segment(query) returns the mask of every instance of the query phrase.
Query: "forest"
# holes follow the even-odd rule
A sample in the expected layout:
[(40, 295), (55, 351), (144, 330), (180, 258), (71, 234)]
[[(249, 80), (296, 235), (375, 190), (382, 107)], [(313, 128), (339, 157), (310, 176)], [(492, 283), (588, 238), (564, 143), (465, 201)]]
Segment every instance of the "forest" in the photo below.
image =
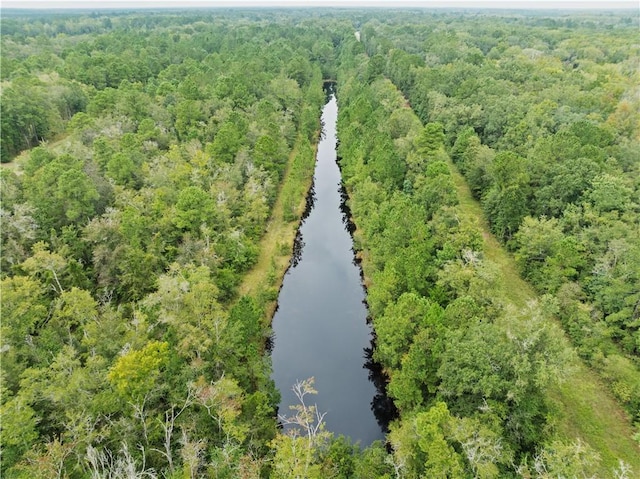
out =
[[(0, 21), (0, 191), (1, 197), (0, 306), (0, 476), (8, 478), (581, 478), (633, 478), (640, 474), (640, 77), (640, 32), (637, 12), (496, 12), (309, 8), (85, 13), (4, 12)], [(279, 393), (271, 378), (271, 320), (311, 184), (326, 80), (337, 84), (339, 159), (375, 341), (372, 356), (386, 376), (385, 392), (397, 411), (384, 440), (365, 446), (326, 430), (311, 402), (301, 402), (290, 418), (299, 428), (282, 430), (278, 418)], [(298, 384), (301, 398), (315, 393), (311, 381)]]

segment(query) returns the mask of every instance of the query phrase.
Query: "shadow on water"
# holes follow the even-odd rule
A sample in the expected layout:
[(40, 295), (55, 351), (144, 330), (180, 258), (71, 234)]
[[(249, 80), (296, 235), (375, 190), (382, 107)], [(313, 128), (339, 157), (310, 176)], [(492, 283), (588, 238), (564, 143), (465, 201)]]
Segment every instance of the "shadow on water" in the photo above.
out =
[(290, 267), (295, 268), (299, 263), (302, 257), (302, 253), (305, 245), (302, 232), (302, 225), (309, 215), (315, 204), (316, 198), (314, 186), (314, 183), (312, 182), (306, 198), (305, 208), (301, 217), (301, 221), (296, 233), (293, 244), (292, 256), (290, 262)]
[[(324, 236), (333, 221), (325, 216), (318, 216), (317, 212), (309, 219), (312, 209), (326, 211), (327, 173), (320, 177), (325, 179), (316, 183), (318, 160), (316, 160), (316, 174), (306, 197), (305, 208), (294, 241), (292, 255), (287, 273), (293, 275), (295, 279), (292, 284), (289, 277), (289, 288), (280, 288), (276, 309), (280, 316), (274, 316), (274, 325), (285, 324), (287, 326), (274, 327), (273, 333), (266, 341), (267, 350), (272, 354), (272, 358), (278, 357), (279, 364), (274, 358), (274, 375), (282, 397), (279, 409), (281, 413), (288, 414), (288, 405), (292, 404), (290, 388), (293, 380), (288, 375), (289, 371), (301, 369), (307, 365), (306, 353), (320, 346), (322, 359), (313, 361), (314, 370), (317, 364), (333, 364), (327, 374), (332, 384), (326, 382), (320, 386), (322, 372), (317, 372), (318, 385), (317, 389), (322, 393), (339, 398), (344, 395), (345, 387), (351, 391), (350, 395), (354, 397), (364, 388), (359, 381), (346, 383), (342, 389), (331, 390), (333, 384), (341, 384), (336, 376), (345, 376), (344, 368), (346, 363), (335, 362), (345, 347), (352, 346), (352, 352), (350, 358), (357, 357), (357, 348), (362, 351), (361, 361), (362, 368), (367, 370), (368, 382), (363, 373), (362, 378), (369, 385), (362, 406), (369, 404), (373, 416), (370, 423), (378, 432), (371, 432), (371, 426), (361, 427), (367, 420), (358, 413), (349, 413), (333, 424), (340, 433), (346, 423), (351, 424), (358, 431), (370, 440), (380, 438), (381, 431), (387, 434), (389, 423), (399, 415), (393, 403), (386, 393), (388, 380), (380, 364), (373, 359), (373, 352), (375, 348), (375, 335), (370, 328), (371, 324), (366, 296), (363, 270), (353, 245), (353, 236), (356, 230), (348, 204), (349, 196), (339, 176), (331, 177), (331, 184), (335, 185), (334, 192), (338, 194), (340, 218), (337, 224), (340, 231), (340, 222), (350, 238), (350, 249), (344, 250), (347, 254), (341, 264), (351, 262), (358, 270), (345, 275), (344, 269), (339, 262), (335, 269), (329, 269), (335, 274), (329, 276), (330, 284), (350, 276), (354, 280), (348, 288), (338, 289), (338, 297), (347, 290), (351, 292), (341, 299), (327, 303), (320, 302), (308, 309), (316, 301), (313, 295), (325, 288), (316, 269), (311, 277), (309, 271), (310, 266), (317, 263), (326, 266), (328, 256), (318, 256), (318, 251), (325, 251), (321, 248), (330, 248), (339, 243), (333, 243)], [(359, 344), (341, 341), (339, 336), (324, 333), (320, 327), (327, 319), (341, 317), (356, 308), (353, 303), (345, 302), (343, 310), (335, 309), (346, 298), (362, 303), (363, 310), (360, 322), (369, 324), (368, 338)], [(336, 89), (334, 82), (325, 82), (324, 87), (327, 103), (331, 101)], [(329, 136), (326, 132), (326, 126), (323, 121), (321, 139), (336, 142), (336, 150), (338, 141), (334, 136), (336, 127)], [(298, 330), (300, 325), (299, 318), (312, 319), (302, 329)], [(315, 262), (302, 262), (304, 249), (305, 257), (315, 258)], [(340, 160), (335, 151), (333, 159), (340, 170)], [(333, 409), (328, 417), (337, 417), (340, 413), (337, 409)], [(310, 235), (305, 242), (301, 228), (306, 224), (305, 234)], [(278, 346), (274, 350), (276, 335), (278, 329)], [(355, 291), (361, 287), (362, 296)], [(350, 363), (358, 370), (357, 362)], [(290, 346), (289, 353), (282, 346)], [(325, 310), (333, 311), (328, 317)], [(340, 350), (334, 348), (343, 343)], [(343, 404), (352, 403), (343, 399)], [(364, 407), (354, 411), (365, 411)], [(278, 364), (284, 365), (279, 371)], [(329, 405), (326, 409), (331, 409), (334, 405)], [(318, 238), (324, 238), (319, 244)], [(368, 347), (361, 347), (369, 342)]]
[[(342, 220), (346, 230), (348, 231), (352, 238), (356, 230), (356, 227), (352, 220), (351, 211), (349, 207), (347, 202), (349, 198), (346, 189), (343, 184), (340, 184), (339, 187), (341, 202), (340, 200), (340, 208), (342, 215)], [(356, 256), (354, 250), (354, 261), (356, 261)], [(359, 265), (359, 262), (356, 262), (356, 265)]]
[[(373, 355), (376, 345), (375, 333), (372, 331), (372, 338), (369, 347), (364, 348), (364, 354), (365, 362), (363, 367), (369, 371), (368, 376), (370, 381), (374, 384), (376, 391), (375, 395), (371, 402), (371, 409), (378, 423), (385, 434), (389, 432), (389, 426), (390, 422), (399, 417), (399, 412), (391, 399), (386, 393), (386, 389), (389, 379), (383, 370), (382, 365), (374, 360)], [(356, 226), (352, 219), (351, 211), (348, 205), (349, 196), (343, 183), (342, 182), (339, 186), (340, 198), (340, 210), (342, 214), (342, 222), (352, 238), (356, 230)], [(368, 313), (368, 305), (366, 298), (366, 288), (364, 285), (364, 273), (362, 268), (361, 261), (356, 254), (355, 249), (352, 249), (353, 253), (353, 263), (358, 269), (365, 294), (365, 298), (363, 303)], [(371, 325), (371, 316), (367, 314), (367, 323)], [(341, 166), (337, 160), (338, 166)]]
[(386, 387), (388, 383), (388, 378), (384, 372), (382, 366), (373, 359), (373, 352), (375, 348), (375, 337), (372, 338), (370, 347), (364, 349), (364, 354), (365, 362), (363, 367), (369, 371), (368, 378), (374, 385), (376, 389), (376, 393), (371, 402), (371, 409), (378, 423), (385, 434), (389, 432), (389, 424), (395, 419), (399, 418), (399, 413), (392, 400), (388, 396), (386, 392)]
[(333, 95), (336, 95), (336, 85), (334, 81), (324, 81), (323, 86), (323, 90), (325, 94), (325, 103), (328, 103)]
[[(375, 387), (376, 393), (371, 402), (371, 409), (378, 423), (386, 435), (389, 431), (389, 424), (395, 419), (399, 418), (399, 412), (392, 400), (387, 394), (386, 389), (389, 380), (388, 376), (384, 373), (382, 365), (373, 359), (373, 353), (376, 347), (376, 342), (375, 333), (372, 329), (370, 346), (363, 349), (365, 361), (363, 367), (368, 370), (368, 377)], [(340, 209), (344, 226), (353, 240), (353, 236), (356, 230), (356, 226), (353, 220), (351, 210), (348, 204), (349, 198), (345, 185), (341, 182), (339, 185), (340, 203)], [(360, 275), (362, 286), (365, 292), (364, 306), (368, 312), (369, 310), (366, 298), (366, 288), (364, 284), (364, 273), (362, 267), (360, 258), (356, 255), (356, 250), (352, 247), (353, 257), (353, 263), (358, 269)], [(366, 322), (372, 326), (371, 316), (367, 314)], [(336, 162), (341, 172), (340, 163), (341, 158), (337, 155)], [(330, 84), (330, 89), (335, 90), (335, 85)]]

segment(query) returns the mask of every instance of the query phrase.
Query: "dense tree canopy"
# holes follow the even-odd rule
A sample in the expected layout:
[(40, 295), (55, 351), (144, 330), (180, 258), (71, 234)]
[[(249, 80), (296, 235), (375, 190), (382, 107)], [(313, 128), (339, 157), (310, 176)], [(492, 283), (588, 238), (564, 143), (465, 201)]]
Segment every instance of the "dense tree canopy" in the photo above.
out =
[[(396, 19), (369, 24), (363, 28), (367, 52), (387, 55), (385, 73), (401, 88), (423, 121), (442, 124), (453, 161), (464, 175), (476, 197), (480, 199), (492, 230), (514, 254), (523, 274), (540, 292), (554, 295), (560, 303), (575, 302), (572, 308), (559, 307), (558, 315), (583, 357), (614, 384), (621, 384), (636, 397), (640, 393), (638, 367), (640, 331), (638, 327), (638, 278), (634, 271), (640, 271), (637, 252), (640, 187), (639, 179), (640, 120), (636, 95), (637, 79), (632, 66), (638, 59), (638, 48), (627, 43), (629, 36), (637, 38), (637, 31), (628, 30), (636, 21), (623, 15), (615, 20), (600, 18), (598, 26), (590, 17), (507, 19), (500, 24), (477, 19), (473, 22), (433, 18), (423, 22), (411, 21), (399, 28)], [(640, 413), (637, 401), (613, 389), (615, 393), (637, 420)], [(612, 361), (626, 365), (615, 374), (607, 364)], [(587, 312), (577, 326), (574, 307)]]
[[(245, 10), (175, 12), (45, 13), (9, 12), (2, 17), (0, 187), (2, 197), (0, 274), (2, 297), (0, 399), (1, 476), (9, 478), (190, 477), (382, 477), (571, 477), (638, 474), (637, 443), (625, 435), (619, 457), (558, 411), (554, 392), (576, 359), (554, 318), (636, 423), (640, 420), (640, 346), (639, 129), (637, 87), (637, 21), (628, 14), (472, 14), (414, 11)], [(354, 243), (362, 265), (376, 341), (373, 356), (387, 376), (386, 392), (398, 411), (384, 443), (362, 448), (325, 430), (321, 414), (304, 399), (315, 392), (310, 379), (294, 385), (301, 401), (290, 420), (305, 433), (287, 433), (278, 428), (279, 393), (273, 385), (268, 347), (270, 313), (277, 293), (276, 271), (247, 295), (241, 285), (257, 262), (268, 222), (299, 222), (312, 175), (324, 80), (338, 81), (339, 162), (355, 226)], [(520, 305), (505, 294), (504, 265), (490, 256), (481, 212), (525, 278), (543, 295), (539, 301)], [(466, 181), (482, 208), (463, 196)], [(621, 413), (611, 420), (631, 431)], [(279, 254), (290, 254), (290, 245), (278, 243)]]

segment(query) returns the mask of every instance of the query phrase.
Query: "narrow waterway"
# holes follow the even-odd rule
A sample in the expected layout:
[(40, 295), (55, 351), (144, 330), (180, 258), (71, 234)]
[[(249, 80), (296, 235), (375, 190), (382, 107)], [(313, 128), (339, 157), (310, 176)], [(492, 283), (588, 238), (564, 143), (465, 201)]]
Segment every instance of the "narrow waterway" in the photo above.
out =
[(275, 383), (282, 395), (280, 415), (290, 415), (289, 405), (299, 404), (290, 388), (296, 381), (314, 377), (317, 395), (304, 398), (308, 404), (316, 403), (320, 412), (326, 412), (325, 420), (326, 428), (337, 435), (342, 434), (365, 447), (377, 439), (383, 438), (383, 432), (373, 413), (383, 399), (370, 379), (375, 380), (375, 369), (365, 355), (371, 344), (371, 331), (366, 319), (365, 292), (361, 282), (360, 270), (354, 261), (353, 245), (342, 206), (341, 176), (336, 160), (336, 126), (338, 110), (336, 98), (332, 93), (322, 113), (323, 131), (318, 148), (313, 190), (310, 194), (308, 214), (299, 231), (296, 251), (278, 298), (278, 308), (273, 320), (274, 338), (272, 357)]

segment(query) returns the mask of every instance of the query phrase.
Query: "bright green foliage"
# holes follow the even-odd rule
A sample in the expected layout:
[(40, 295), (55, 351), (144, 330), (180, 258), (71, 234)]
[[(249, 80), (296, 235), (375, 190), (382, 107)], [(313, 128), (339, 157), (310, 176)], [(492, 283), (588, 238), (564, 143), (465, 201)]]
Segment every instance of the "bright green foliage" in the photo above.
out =
[(52, 76), (39, 79), (29, 75), (24, 70), (18, 75), (3, 90), (3, 112), (1, 120), (1, 138), (0, 159), (2, 163), (9, 162), (16, 154), (25, 149), (37, 146), (41, 141), (45, 141), (64, 130), (64, 122), (70, 119), (75, 113), (84, 109), (87, 99), (84, 91), (79, 85), (59, 77)]
[[(243, 20), (233, 11), (221, 15), (161, 14), (155, 18), (133, 13), (118, 16), (45, 16), (35, 23), (17, 16), (3, 23), (2, 55), (2, 161), (8, 161), (19, 151), (61, 134), (53, 143), (35, 148), (2, 176), (2, 294), (3, 298), (2, 349), (3, 401), (12, 401), (3, 446), (2, 477), (94, 477), (137, 475), (177, 477), (266, 477), (269, 473), (270, 442), (276, 435), (275, 409), (278, 399), (265, 356), (266, 324), (264, 298), (235, 298), (243, 274), (253, 265), (292, 150), (301, 152), (293, 185), (300, 187), (313, 165), (320, 109), (324, 100), (321, 71), (335, 76), (336, 47), (342, 36), (325, 23), (300, 26), (300, 18), (261, 13), (267, 21)], [(357, 454), (337, 444), (328, 464)], [(295, 218), (298, 205), (289, 205)]]
[(315, 479), (323, 478), (322, 471), (319, 464), (309, 464), (309, 452), (310, 448), (309, 441), (306, 437), (293, 437), (286, 435), (279, 435), (274, 442), (272, 446), (276, 452), (274, 459), (274, 467), (271, 477), (274, 479), (300, 479), (304, 478)]
[(131, 185), (135, 183), (135, 177), (137, 170), (136, 166), (130, 156), (124, 153), (115, 153), (106, 164), (106, 169), (108, 176), (114, 180), (117, 184), (124, 185)]
[(54, 291), (58, 293), (62, 293), (64, 289), (62, 282), (63, 276), (67, 269), (68, 265), (68, 261), (62, 256), (55, 252), (51, 252), (48, 245), (44, 242), (38, 242), (33, 247), (33, 252), (31, 257), (24, 261), (21, 267), (33, 277), (38, 278)]
[(594, 178), (592, 182), (592, 188), (589, 197), (595, 209), (601, 213), (617, 210), (622, 212), (629, 208), (632, 192), (623, 179), (619, 177), (606, 174), (601, 176)]
[(445, 403), (438, 402), (429, 409), (414, 416), (409, 417), (391, 431), (389, 437), (394, 450), (394, 461), (398, 469), (402, 471), (402, 477), (414, 478), (429, 477), (448, 478), (455, 479), (465, 477), (462, 457), (454, 449), (448, 439), (454, 420), (449, 412)]
[(256, 166), (263, 168), (269, 172), (273, 172), (277, 174), (280, 170), (286, 159), (282, 154), (278, 144), (273, 137), (266, 135), (262, 135), (256, 142), (253, 153), (253, 160)]
[(554, 218), (537, 220), (527, 216), (515, 237), (515, 242), (517, 250), (516, 258), (525, 277), (542, 289), (554, 293), (564, 282), (576, 279), (580, 267), (584, 265), (581, 248), (574, 240), (565, 236), (558, 221)]
[(298, 381), (291, 387), (298, 400), (299, 404), (289, 405), (290, 415), (280, 415), (280, 420), (288, 429), (287, 434), (279, 435), (274, 441), (276, 455), (274, 472), (276, 477), (295, 478), (302, 477), (317, 478), (323, 477), (317, 454), (327, 446), (332, 435), (325, 430), (324, 419), (325, 413), (318, 411), (316, 405), (307, 404), (308, 398), (305, 396), (318, 394), (314, 387), (314, 377), (304, 380)]
[(187, 140), (195, 138), (198, 136), (198, 123), (205, 119), (199, 103), (193, 100), (183, 100), (176, 107), (176, 112), (175, 127), (178, 135), (181, 140)]
[(382, 316), (375, 318), (374, 327), (380, 338), (377, 346), (376, 357), (385, 367), (394, 368), (398, 367), (402, 357), (407, 351), (416, 334), (420, 329), (437, 323), (442, 312), (438, 305), (434, 305), (428, 300), (412, 293), (405, 293), (387, 307)]
[(506, 240), (511, 238), (527, 213), (526, 201), (528, 193), (526, 185), (528, 180), (525, 170), (524, 160), (511, 152), (502, 152), (495, 157), (491, 170), (494, 186), (486, 195), (484, 206), (488, 216), (491, 220), (492, 229), (498, 237)]
[(381, 441), (377, 441), (362, 451), (361, 455), (356, 461), (354, 468), (354, 477), (384, 479), (391, 479), (393, 477), (393, 467), (389, 460), (390, 458)]
[(435, 154), (440, 149), (444, 147), (445, 137), (442, 124), (438, 123), (427, 123), (421, 132), (415, 140), (417, 152), (424, 157), (429, 157)]
[(22, 276), (15, 276), (10, 278), (4, 278), (1, 283), (2, 291), (2, 338), (3, 344), (7, 344), (11, 347), (18, 347), (24, 342), (26, 337), (33, 332), (37, 325), (47, 317), (47, 310), (43, 295), (43, 287), (41, 283), (33, 279)]
[(388, 189), (397, 188), (403, 184), (406, 170), (406, 166), (394, 149), (391, 137), (385, 135), (377, 140), (367, 160), (371, 176), (375, 180), (386, 185)]
[(107, 376), (109, 381), (120, 395), (127, 400), (142, 401), (152, 391), (169, 359), (169, 344), (165, 342), (153, 341), (140, 350), (132, 350), (119, 357)]
[(491, 413), (484, 412), (472, 418), (456, 418), (450, 430), (451, 437), (459, 444), (469, 467), (473, 472), (474, 477), (486, 479), (501, 477), (503, 468), (511, 466), (513, 459), (513, 454), (505, 445), (502, 440), (500, 428), (495, 425), (497, 417), (492, 417)]
[(63, 291), (56, 302), (56, 308), (52, 315), (48, 327), (57, 329), (61, 337), (73, 338), (77, 341), (81, 341), (85, 333), (85, 328), (88, 323), (97, 321), (98, 317), (97, 304), (88, 291), (82, 290), (74, 287), (69, 291)]
[[(359, 56), (363, 66), (345, 62), (340, 87), (341, 117), (339, 121), (341, 164), (356, 224), (356, 247), (363, 249), (363, 268), (368, 282), (368, 299), (378, 342), (377, 354), (390, 378), (386, 389), (400, 410), (401, 420), (392, 434), (394, 444), (411, 444), (407, 421), (439, 399), (459, 416), (455, 435), (452, 428), (445, 440), (463, 455), (461, 476), (507, 477), (514, 461), (527, 461), (551, 432), (547, 429), (548, 409), (546, 387), (564, 368), (566, 350), (554, 339), (561, 334), (541, 321), (537, 306), (515, 314), (499, 295), (502, 267), (484, 257), (485, 240), (475, 220), (471, 221), (456, 204), (461, 182), (450, 173), (446, 149), (452, 144), (451, 156), (482, 203), (491, 229), (514, 250), (527, 278), (543, 291), (571, 293), (560, 305), (574, 336), (582, 341), (582, 352), (601, 349), (605, 357), (623, 344), (633, 348), (636, 329), (623, 298), (618, 272), (633, 280), (636, 275), (626, 268), (635, 254), (622, 236), (636, 236), (630, 211), (634, 189), (622, 170), (635, 171), (616, 142), (627, 145), (629, 140), (612, 134), (607, 116), (631, 89), (630, 76), (610, 64), (603, 69), (617, 78), (606, 85), (612, 95), (609, 102), (596, 98), (595, 88), (566, 70), (566, 50), (539, 47), (550, 39), (547, 29), (526, 20), (514, 20), (524, 32), (515, 43), (506, 44), (496, 32), (494, 37), (451, 16), (446, 23), (422, 18), (418, 22), (406, 14), (401, 32), (393, 21), (375, 19), (360, 28), (367, 54), (386, 54), (385, 74), (400, 86), (426, 126), (408, 137), (398, 120), (406, 112), (379, 80), (368, 86), (350, 83), (351, 74), (366, 80), (367, 57)], [(375, 150), (376, 138), (369, 135), (372, 129), (392, 135), (395, 151), (407, 164), (403, 185), (385, 183), (370, 155), (392, 158)], [(446, 306), (439, 327), (409, 320), (393, 307), (402, 304), (408, 291)], [(407, 477), (417, 476), (425, 460), (415, 442), (413, 448), (396, 448), (392, 464)], [(613, 361), (619, 399), (635, 388), (630, 369)], [(618, 330), (618, 346), (607, 339), (607, 327), (623, 323), (634, 332)], [(623, 46), (623, 36), (599, 31), (602, 39)], [(597, 319), (591, 306), (580, 303), (587, 295), (609, 323)], [(574, 63), (572, 68), (585, 72), (600, 69), (593, 63)], [(422, 200), (421, 215), (414, 215), (413, 203)], [(636, 293), (627, 290), (626, 295), (633, 304)], [(428, 224), (422, 236), (416, 223)], [(585, 25), (576, 28), (587, 39)], [(564, 46), (575, 45), (567, 34)], [(412, 64), (412, 52), (421, 52)], [(615, 241), (604, 246), (605, 237)], [(572, 86), (563, 91), (565, 80)]]
[(0, 407), (0, 412), (2, 416), (2, 424), (0, 427), (0, 441), (3, 451), (3, 460), (13, 464), (27, 451), (38, 438), (38, 434), (36, 430), (38, 419), (35, 412), (26, 402), (23, 398), (19, 397), (6, 398), (6, 391), (3, 391), (3, 403)]
[(426, 219), (431, 219), (432, 215), (440, 208), (446, 206), (451, 206), (457, 204), (457, 199), (455, 189), (447, 165), (444, 161), (435, 160), (429, 163), (427, 167), (424, 175), (417, 176), (413, 184), (413, 194), (424, 207), (426, 211)]
[[(555, 427), (571, 430), (547, 403), (547, 386), (564, 371), (565, 359), (556, 339), (561, 333), (542, 324), (537, 306), (516, 313), (499, 294), (501, 278), (479, 225), (455, 194), (463, 186), (448, 158), (461, 170), (496, 234), (511, 248), (524, 276), (545, 296), (544, 308), (557, 315), (578, 350), (634, 418), (638, 416), (640, 332), (638, 319), (640, 246), (638, 235), (638, 110), (634, 19), (626, 13), (532, 16), (503, 13), (478, 16), (447, 12), (435, 16), (412, 11), (323, 12), (226, 12), (96, 15), (9, 15), (2, 18), (1, 162), (8, 162), (24, 149), (36, 147), (2, 172), (2, 477), (15, 477), (367, 477), (540, 477), (612, 475), (608, 450), (597, 463), (596, 446), (558, 436)], [(274, 414), (278, 399), (264, 348), (269, 333), (264, 298), (236, 297), (243, 274), (256, 263), (261, 238), (278, 194), (287, 220), (299, 219), (301, 190), (314, 162), (323, 77), (338, 81), (340, 164), (357, 230), (353, 236), (363, 268), (378, 345), (374, 355), (382, 361), (389, 379), (387, 390), (401, 413), (388, 436), (393, 452), (378, 443), (363, 450), (304, 421), (306, 437), (278, 433)], [(280, 190), (286, 167), (293, 186)], [(614, 474), (633, 478), (623, 462)], [(303, 420), (313, 409), (294, 410)]]
[(242, 138), (243, 133), (234, 122), (225, 122), (220, 128), (216, 134), (213, 142), (208, 149), (215, 159), (224, 162), (229, 163), (233, 162), (236, 154), (244, 142)]
[(36, 207), (35, 218), (43, 231), (47, 231), (51, 228), (58, 228), (69, 223), (76, 222), (82, 223), (87, 221), (95, 214), (100, 196), (95, 184), (83, 169), (80, 161), (69, 155), (63, 155), (44, 164), (35, 171), (32, 176), (25, 181), (25, 198)]
[(418, 442), (419, 447), (426, 456), (423, 474), (429, 477), (440, 478), (458, 478), (463, 477), (463, 473), (462, 464), (459, 457), (454, 450), (447, 442), (445, 438), (444, 431), (450, 427), (451, 416), (444, 403), (438, 402), (426, 412), (421, 413), (416, 416), (416, 431), (419, 437)]
[(402, 412), (412, 410), (423, 406), (427, 398), (436, 393), (438, 381), (436, 373), (439, 365), (439, 359), (440, 349), (438, 335), (439, 323), (433, 322), (414, 335), (413, 342), (406, 353), (402, 356), (400, 368), (391, 375), (387, 388), (388, 394), (393, 397), (395, 406)]
[[(582, 442), (578, 439), (576, 442), (570, 443), (555, 441), (545, 446), (536, 458), (533, 470), (534, 477), (543, 479), (557, 477), (588, 477), (593, 475), (593, 473), (600, 461), (598, 454), (589, 445)], [(523, 474), (532, 474), (524, 467)], [(627, 477), (623, 475), (616, 475), (616, 477)]]
[(244, 400), (243, 391), (235, 380), (230, 378), (222, 377), (217, 381), (206, 386), (200, 382), (196, 384), (196, 395), (201, 405), (207, 410), (207, 414), (216, 422), (219, 432), (224, 434), (228, 438), (240, 443), (246, 438), (246, 426), (239, 424), (238, 419), (241, 413)]
[[(638, 183), (637, 141), (640, 129), (637, 100), (631, 100), (637, 84), (632, 65), (637, 63), (638, 51), (629, 48), (628, 39), (633, 21), (627, 15), (597, 29), (593, 20), (549, 16), (540, 21), (511, 17), (499, 27), (488, 19), (471, 26), (464, 17), (450, 16), (446, 21), (422, 17), (418, 20), (405, 15), (402, 30), (393, 21), (370, 21), (361, 27), (367, 53), (387, 52), (385, 72), (401, 89), (425, 125), (441, 123), (454, 162), (463, 173), (475, 197), (482, 201), (485, 214), (494, 233), (515, 251), (523, 274), (541, 292), (555, 294), (562, 306), (559, 312), (561, 320), (583, 356), (589, 358), (590, 365), (603, 372), (602, 358), (625, 356), (637, 365), (637, 316), (628, 305), (637, 303), (637, 293), (622, 284), (637, 284), (635, 271), (640, 270), (632, 244), (638, 243), (637, 213)], [(440, 257), (451, 258), (452, 254), (445, 250)], [(633, 417), (638, 410), (628, 409)]]
[(178, 228), (184, 229), (194, 233), (200, 230), (201, 225), (211, 224), (215, 222), (215, 209), (213, 200), (207, 193), (197, 186), (190, 186), (180, 192), (176, 206), (176, 213), (173, 221)]

